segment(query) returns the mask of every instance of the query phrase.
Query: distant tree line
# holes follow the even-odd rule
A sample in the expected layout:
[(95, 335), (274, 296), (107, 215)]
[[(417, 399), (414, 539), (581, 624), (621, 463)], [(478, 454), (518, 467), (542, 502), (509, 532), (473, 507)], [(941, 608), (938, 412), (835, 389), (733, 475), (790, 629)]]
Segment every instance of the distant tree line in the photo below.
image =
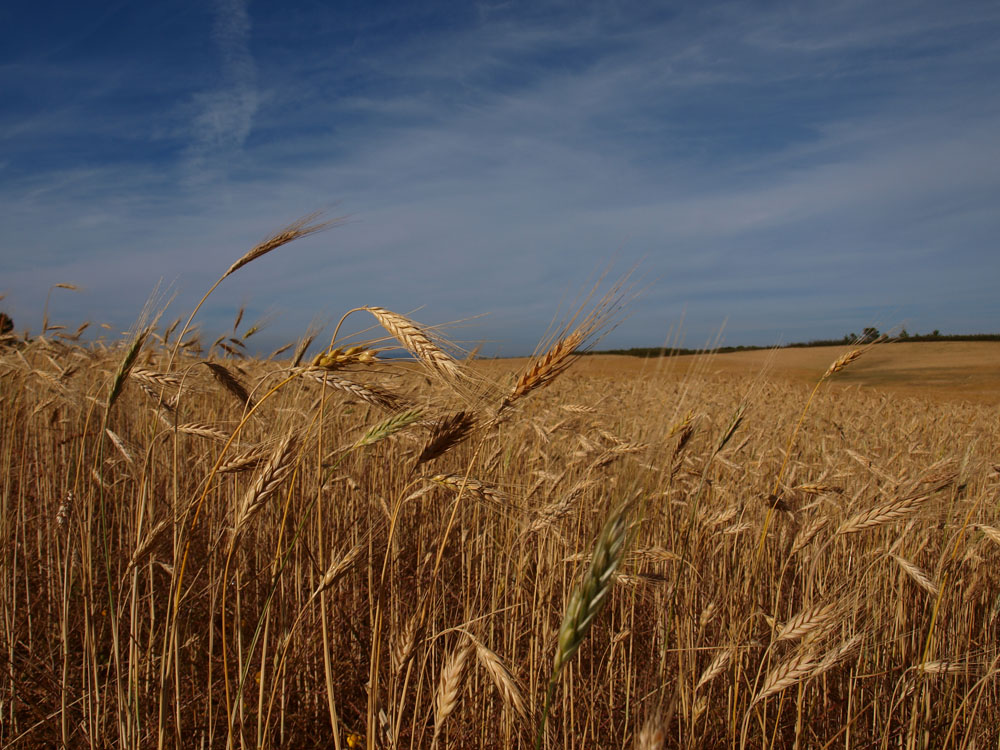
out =
[[(937, 328), (928, 334), (910, 334), (904, 327), (897, 336), (890, 338), (873, 327), (865, 327), (860, 335), (852, 332), (839, 339), (821, 339), (786, 344), (777, 348), (802, 348), (832, 346), (857, 345), (871, 343), (882, 338), (887, 342), (980, 341), (1000, 341), (1000, 334), (942, 334)], [(686, 355), (704, 353), (705, 349), (671, 348), (660, 347), (652, 348), (637, 348), (606, 350), (589, 352), (595, 354), (612, 354), (642, 357), (652, 357)], [(728, 353), (769, 349), (775, 347), (747, 345), (749, 346), (725, 346), (711, 350), (718, 353)]]

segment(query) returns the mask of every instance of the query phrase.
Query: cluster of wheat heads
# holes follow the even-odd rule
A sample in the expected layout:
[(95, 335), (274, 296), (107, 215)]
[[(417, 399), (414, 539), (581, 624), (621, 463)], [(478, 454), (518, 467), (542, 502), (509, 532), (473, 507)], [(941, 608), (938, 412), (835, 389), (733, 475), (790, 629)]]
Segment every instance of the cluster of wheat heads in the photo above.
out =
[[(2, 500), (0, 743), (5, 746), (506, 748), (511, 747), (972, 747), (993, 740), (1000, 717), (997, 683), (1000, 426), (988, 408), (927, 403), (832, 387), (811, 394), (785, 382), (739, 379), (651, 364), (643, 378), (621, 379), (566, 367), (615, 311), (614, 297), (594, 317), (580, 316), (525, 366), (460, 360), (427, 327), (380, 306), (354, 311), (379, 326), (385, 341), (333, 342), (310, 358), (302, 341), (287, 359), (246, 357), (246, 329), (203, 347), (188, 325), (142, 325), (123, 347), (82, 346), (49, 332), (0, 351), (0, 448)], [(385, 357), (390, 346), (411, 352), (410, 363)]]

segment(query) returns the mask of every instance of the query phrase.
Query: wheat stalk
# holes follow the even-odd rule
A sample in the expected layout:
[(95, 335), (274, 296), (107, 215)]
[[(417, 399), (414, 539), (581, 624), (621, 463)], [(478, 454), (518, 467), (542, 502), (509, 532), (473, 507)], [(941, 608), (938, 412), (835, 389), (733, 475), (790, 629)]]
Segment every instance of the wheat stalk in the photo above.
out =
[(220, 464), (217, 470), (218, 473), (236, 473), (244, 471), (256, 469), (268, 457), (268, 452), (263, 446), (254, 446), (236, 455), (227, 461)]
[(379, 408), (392, 411), (403, 408), (406, 404), (404, 399), (382, 388), (371, 385), (365, 385), (333, 375), (321, 368), (307, 368), (298, 371), (302, 374), (328, 387), (333, 388)]
[(846, 535), (881, 526), (904, 519), (920, 508), (925, 501), (929, 499), (930, 494), (916, 494), (894, 499), (888, 502), (857, 514), (849, 518), (840, 525), (836, 531), (835, 535)]
[(805, 548), (827, 524), (828, 520), (823, 517), (817, 517), (811, 521), (798, 532), (793, 540), (789, 555), (793, 556)]
[(844, 354), (832, 363), (822, 377), (821, 380), (824, 380), (841, 371), (864, 354), (865, 349), (854, 349)]
[(181, 385), (181, 379), (174, 375), (154, 371), (136, 367), (132, 369), (131, 376), (137, 380), (144, 382), (151, 386), (158, 387), (166, 387), (179, 388)]
[(695, 693), (718, 676), (725, 670), (733, 656), (733, 650), (729, 648), (717, 654), (703, 672), (695, 686)]
[(146, 328), (135, 336), (115, 374), (107, 397), (106, 410), (109, 411), (120, 395), (125, 382), (136, 361), (144, 343), (150, 332), (150, 328)]
[(634, 746), (635, 750), (660, 750), (664, 747), (666, 738), (666, 728), (664, 724), (662, 715), (659, 710), (649, 716), (644, 724), (637, 737)]
[(226, 442), (229, 439), (230, 435), (210, 424), (196, 423), (186, 423), (176, 427), (178, 432), (207, 438), (222, 442)]
[(418, 613), (408, 618), (402, 630), (394, 640), (390, 654), (391, 664), (394, 674), (398, 676), (406, 666), (416, 646), (421, 620)]
[(981, 524), (976, 524), (975, 528), (982, 533), (995, 544), (1000, 545), (1000, 528), (998, 528)]
[(367, 546), (367, 538), (362, 542), (357, 544), (353, 547), (345, 554), (333, 561), (328, 567), (312, 595), (314, 597), (328, 589), (348, 571), (358, 560), (362, 552)]
[(455, 491), (459, 492), (463, 491), (482, 502), (497, 509), (502, 510), (512, 507), (513, 503), (507, 495), (494, 487), (475, 479), (456, 474), (438, 474), (430, 477), (430, 481), (446, 486)]
[(572, 364), (575, 352), (583, 343), (586, 337), (584, 331), (577, 330), (569, 333), (566, 337), (555, 342), (550, 349), (532, 363), (527, 370), (520, 375), (509, 392), (502, 400), (497, 410), (497, 416), (520, 399), (550, 383)]
[(354, 447), (360, 447), (370, 445), (385, 439), (419, 421), (423, 415), (423, 411), (419, 409), (413, 409), (391, 415), (369, 428), (363, 436), (356, 442)]
[(216, 379), (237, 401), (241, 407), (245, 407), (252, 410), (255, 405), (246, 389), (226, 367), (217, 363), (205, 361), (202, 364), (206, 365)]

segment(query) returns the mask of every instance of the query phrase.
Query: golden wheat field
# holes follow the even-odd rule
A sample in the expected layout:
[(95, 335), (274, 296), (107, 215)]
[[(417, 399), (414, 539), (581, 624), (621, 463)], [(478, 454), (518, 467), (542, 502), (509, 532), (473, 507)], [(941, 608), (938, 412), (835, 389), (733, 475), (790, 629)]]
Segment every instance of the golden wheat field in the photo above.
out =
[[(925, 348), (837, 349), (805, 375), (777, 356), (769, 372), (719, 356), (628, 361), (575, 356), (615, 313), (622, 297), (614, 291), (556, 333), (533, 360), (476, 362), (455, 357), (429, 328), (381, 307), (363, 308), (350, 315), (378, 328), (363, 341), (302, 343), (271, 359), (244, 357), (238, 334), (210, 350), (185, 325), (141, 324), (121, 346), (79, 345), (54, 329), (29, 341), (9, 339), (0, 351), (0, 460), (2, 464), (2, 680), (0, 740), (5, 747), (610, 748), (996, 748), (999, 722), (1000, 423), (995, 402), (922, 397), (852, 383), (889, 352), (898, 371)], [(282, 243), (251, 251), (225, 274)], [(388, 358), (390, 347), (410, 353), (411, 362)]]

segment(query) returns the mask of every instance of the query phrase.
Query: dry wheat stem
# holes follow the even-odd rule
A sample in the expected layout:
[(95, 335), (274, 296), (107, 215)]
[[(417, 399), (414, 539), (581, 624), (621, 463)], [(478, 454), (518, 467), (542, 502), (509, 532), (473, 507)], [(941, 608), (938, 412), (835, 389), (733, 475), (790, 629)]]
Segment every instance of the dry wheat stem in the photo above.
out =
[(407, 403), (403, 398), (380, 387), (363, 384), (330, 374), (327, 370), (320, 368), (306, 368), (298, 371), (303, 375), (331, 388), (341, 391), (360, 400), (378, 407), (384, 410), (394, 411), (405, 407)]
[(475, 424), (475, 415), (468, 411), (462, 411), (442, 417), (432, 423), (430, 438), (417, 458), (416, 465), (433, 460), (443, 455), (467, 438)]
[(666, 727), (664, 726), (662, 714), (657, 710), (647, 719), (638, 735), (634, 746), (635, 750), (660, 750), (664, 747), (666, 738)]
[(467, 632), (467, 637), (471, 640), (475, 648), (478, 661), (489, 674), (502, 697), (507, 708), (513, 710), (522, 721), (527, 721), (527, 709), (522, 691), (510, 671), (497, 654)]
[(868, 529), (875, 528), (904, 519), (920, 508), (929, 498), (930, 494), (918, 494), (898, 498), (850, 517), (839, 526), (835, 533), (837, 535), (845, 535), (857, 533)]

